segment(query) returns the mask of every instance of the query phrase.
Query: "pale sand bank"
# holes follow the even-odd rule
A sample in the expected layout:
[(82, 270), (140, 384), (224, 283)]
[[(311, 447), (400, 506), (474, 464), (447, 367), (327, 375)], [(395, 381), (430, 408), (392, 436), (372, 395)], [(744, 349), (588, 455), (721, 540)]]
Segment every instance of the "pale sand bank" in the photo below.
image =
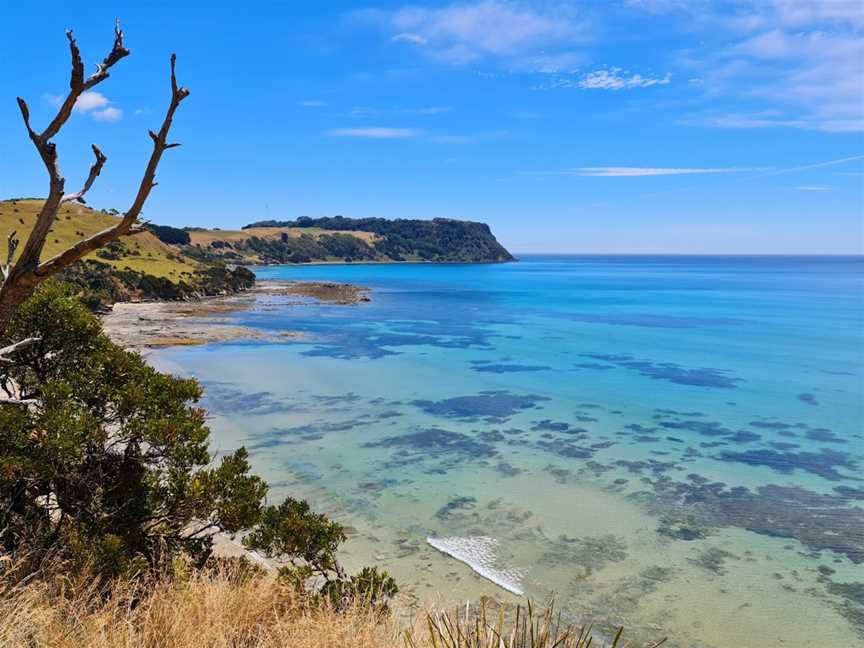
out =
[(111, 312), (102, 317), (103, 328), (110, 338), (120, 346), (145, 354), (149, 349), (173, 346), (199, 345), (236, 340), (254, 340), (274, 342), (284, 341), (288, 338), (296, 338), (299, 334), (292, 331), (266, 331), (231, 324), (231, 314), (247, 310), (270, 307), (271, 298), (298, 297), (298, 304), (306, 303), (309, 298), (326, 303), (348, 305), (369, 301), (368, 289), (352, 285), (327, 282), (259, 281), (251, 290), (234, 295), (208, 298), (193, 302), (135, 302), (115, 304)]

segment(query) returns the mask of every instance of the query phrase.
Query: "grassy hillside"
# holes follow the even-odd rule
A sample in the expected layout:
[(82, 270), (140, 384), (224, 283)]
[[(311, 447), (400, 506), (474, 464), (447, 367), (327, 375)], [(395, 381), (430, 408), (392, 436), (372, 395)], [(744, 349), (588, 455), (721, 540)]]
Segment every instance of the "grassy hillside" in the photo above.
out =
[[(149, 232), (145, 232), (121, 239), (120, 245), (114, 244), (108, 249), (95, 252), (85, 258), (105, 263), (119, 270), (128, 269), (177, 282), (189, 279), (193, 273), (202, 269), (201, 263), (180, 254), (177, 249), (164, 243)], [(68, 204), (61, 207), (59, 217), (48, 237), (42, 259), (45, 260), (65, 249), (77, 241), (117, 223), (119, 217), (78, 204)], [(43, 200), (0, 200), (0, 241), (5, 242), (10, 232), (16, 231), (21, 241), (20, 252), (35, 221)]]
[[(80, 287), (83, 302), (97, 312), (118, 301), (162, 300), (183, 301), (206, 295), (231, 294), (254, 285), (254, 275), (244, 268), (233, 268), (204, 259), (195, 259), (183, 253), (182, 248), (165, 243), (149, 230), (111, 242), (60, 273), (59, 278)], [(116, 224), (119, 216), (75, 204), (62, 206), (58, 217), (47, 238), (41, 260), (46, 260), (80, 240)], [(20, 252), (36, 220), (43, 201), (32, 199), (0, 200), (0, 245), (4, 244), (10, 232), (14, 230), (21, 241)]]
[[(191, 256), (203, 260), (222, 259), (229, 262), (253, 264), (282, 263), (318, 261), (340, 262), (358, 260), (374, 260), (373, 244), (380, 238), (375, 233), (360, 231), (327, 231), (317, 228), (262, 227), (239, 230), (217, 230), (189, 229), (190, 245), (181, 247)], [(347, 241), (348, 245), (338, 245)]]

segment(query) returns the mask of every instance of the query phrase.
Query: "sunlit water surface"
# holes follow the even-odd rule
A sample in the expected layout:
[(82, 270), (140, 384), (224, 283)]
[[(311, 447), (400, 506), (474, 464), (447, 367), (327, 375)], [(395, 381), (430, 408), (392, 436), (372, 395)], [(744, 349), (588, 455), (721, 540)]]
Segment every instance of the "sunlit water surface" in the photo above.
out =
[[(214, 447), (223, 452), (245, 444), (256, 469), (272, 483), (274, 500), (287, 493), (306, 498), (348, 527), (347, 564), (382, 564), (419, 602), (475, 600), (484, 594), (517, 599), (492, 581), (537, 598), (553, 592), (573, 620), (593, 620), (602, 626), (626, 624), (630, 638), (670, 636), (671, 646), (864, 646), (864, 263), (861, 258), (532, 257), (504, 265), (356, 265), (259, 268), (259, 278), (348, 281), (372, 288), (371, 302), (353, 306), (298, 304), (296, 298), (261, 297), (253, 310), (236, 315), (237, 324), (302, 334), (281, 344), (223, 344), (159, 352), (155, 364), (195, 376), (206, 385)], [(433, 548), (427, 539), (456, 553), (458, 560)]]

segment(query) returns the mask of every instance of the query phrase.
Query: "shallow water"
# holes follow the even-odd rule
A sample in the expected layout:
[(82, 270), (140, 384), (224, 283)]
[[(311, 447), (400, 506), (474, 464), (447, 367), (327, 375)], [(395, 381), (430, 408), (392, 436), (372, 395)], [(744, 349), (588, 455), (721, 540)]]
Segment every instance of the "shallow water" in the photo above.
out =
[(486, 594), (515, 599), (454, 555), (515, 591), (541, 598), (552, 591), (571, 617), (606, 626), (626, 624), (630, 638), (670, 636), (672, 646), (864, 646), (864, 262), (862, 258), (722, 257), (529, 257), (514, 265), (377, 265), (257, 268), (258, 277), (345, 281), (372, 287), (372, 302), (355, 306), (296, 305), (296, 299), (263, 297), (252, 311), (235, 316), (240, 324), (304, 334), (285, 344), (227, 344), (168, 350), (155, 357), (157, 365), (195, 375), (206, 385), (215, 447), (226, 452), (242, 444), (251, 450), (254, 467), (272, 483), (272, 498), (289, 493), (305, 497), (351, 529), (345, 557), (349, 565), (381, 563), (419, 600), (465, 601)]

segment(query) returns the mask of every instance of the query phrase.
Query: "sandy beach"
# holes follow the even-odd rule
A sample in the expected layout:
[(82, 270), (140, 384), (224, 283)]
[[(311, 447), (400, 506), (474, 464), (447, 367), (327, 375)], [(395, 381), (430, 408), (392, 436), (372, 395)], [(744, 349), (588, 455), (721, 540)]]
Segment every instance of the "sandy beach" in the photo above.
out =
[(328, 282), (271, 281), (258, 281), (253, 289), (238, 294), (206, 298), (190, 302), (128, 302), (115, 304), (111, 312), (102, 317), (104, 331), (117, 344), (146, 355), (149, 350), (174, 346), (190, 346), (238, 340), (283, 341), (287, 338), (295, 338), (300, 334), (290, 330), (270, 332), (230, 324), (230, 314), (246, 310), (271, 308), (275, 298), (284, 306), (286, 297), (290, 307), (292, 297), (299, 306), (312, 300), (329, 304), (348, 305), (369, 301), (368, 289), (348, 284)]

